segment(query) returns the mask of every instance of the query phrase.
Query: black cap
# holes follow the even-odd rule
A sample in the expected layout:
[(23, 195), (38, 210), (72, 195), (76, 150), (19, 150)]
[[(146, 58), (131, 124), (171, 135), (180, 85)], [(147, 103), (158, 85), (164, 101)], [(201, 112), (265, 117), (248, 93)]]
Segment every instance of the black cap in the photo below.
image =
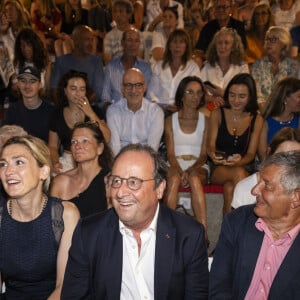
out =
[(20, 69), (19, 73), (17, 77), (18, 79), (24, 77), (26, 75), (27, 77), (31, 77), (38, 80), (41, 80), (41, 73), (38, 69), (33, 66), (27, 66), (21, 69)]

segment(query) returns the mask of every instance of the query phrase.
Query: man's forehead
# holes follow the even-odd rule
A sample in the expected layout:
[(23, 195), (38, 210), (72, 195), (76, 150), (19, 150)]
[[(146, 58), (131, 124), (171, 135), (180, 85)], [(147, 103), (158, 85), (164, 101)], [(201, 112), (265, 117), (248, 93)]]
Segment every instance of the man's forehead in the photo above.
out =
[[(126, 165), (130, 168), (136, 166), (140, 168), (148, 167), (152, 165), (153, 167), (153, 162), (151, 157), (150, 154), (144, 151), (140, 151), (130, 150), (121, 154), (115, 161), (113, 166), (113, 170), (116, 169), (121, 166), (122, 167)], [(151, 168), (150, 172), (153, 172), (154, 167), (152, 168)]]
[(144, 82), (144, 77), (142, 73), (135, 70), (130, 70), (126, 72), (124, 76), (124, 80), (123, 81), (125, 82), (129, 80), (135, 80), (135, 79), (139, 81)]
[(126, 32), (125, 39), (126, 40), (130, 38), (136, 38), (140, 39), (140, 37), (138, 32), (134, 30), (129, 30), (131, 31)]

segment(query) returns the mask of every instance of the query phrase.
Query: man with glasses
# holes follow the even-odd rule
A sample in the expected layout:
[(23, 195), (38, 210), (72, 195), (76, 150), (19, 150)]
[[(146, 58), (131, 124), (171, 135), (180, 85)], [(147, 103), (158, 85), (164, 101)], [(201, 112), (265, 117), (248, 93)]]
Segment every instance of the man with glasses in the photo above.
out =
[(166, 184), (167, 166), (160, 156), (147, 145), (131, 144), (122, 149), (115, 159), (111, 174), (108, 178), (107, 184), (110, 190), (113, 208), (103, 213), (80, 221), (74, 234), (64, 278), (61, 299), (96, 299), (123, 300), (140, 299), (157, 300), (207, 299), (208, 273), (208, 265), (203, 226), (191, 218), (159, 204), (159, 200), (163, 197)]
[(149, 101), (143, 97), (147, 87), (145, 82), (143, 73), (139, 70), (135, 68), (131, 68), (124, 73), (122, 85), (121, 89), (124, 97), (116, 103), (109, 106), (107, 112), (107, 124), (111, 131), (111, 138), (110, 145), (113, 151), (114, 155), (117, 155), (121, 148), (130, 143), (136, 143), (147, 144), (157, 151), (158, 149), (164, 127), (164, 115), (162, 109), (156, 104)]
[(232, 5), (231, 0), (214, 0), (213, 11), (214, 11), (215, 19), (207, 23), (202, 29), (200, 34), (199, 39), (196, 45), (196, 49), (200, 50), (200, 53), (204, 56), (213, 37), (215, 33), (223, 27), (227, 27), (235, 29), (240, 36), (242, 40), (244, 46), (246, 49), (247, 45), (245, 34), (245, 28), (243, 22), (242, 22), (231, 17), (232, 13)]
[(34, 67), (28, 66), (21, 69), (17, 78), (18, 80), (18, 86), (21, 96), (21, 100), (11, 104), (5, 115), (3, 125), (16, 125), (20, 126), (30, 134), (40, 138), (47, 142), (48, 140), (50, 121), (51, 116), (54, 110), (54, 107), (42, 100), (39, 94), (42, 88), (40, 71)]
[(147, 83), (149, 82), (152, 74), (151, 68), (149, 63), (138, 57), (141, 41), (140, 36), (140, 32), (132, 26), (131, 28), (123, 33), (122, 40), (123, 54), (112, 59), (107, 65), (105, 69), (105, 76), (103, 85), (102, 96), (102, 100), (107, 103), (112, 103), (116, 102), (122, 98), (122, 94), (121, 89), (123, 76), (126, 70), (133, 67), (141, 70)]

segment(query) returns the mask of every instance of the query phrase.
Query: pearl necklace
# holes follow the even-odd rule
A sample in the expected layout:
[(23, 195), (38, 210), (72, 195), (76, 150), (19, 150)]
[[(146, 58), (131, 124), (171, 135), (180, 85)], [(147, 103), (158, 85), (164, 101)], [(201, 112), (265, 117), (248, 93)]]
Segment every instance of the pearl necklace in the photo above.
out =
[[(42, 200), (42, 204), (43, 202), (41, 209), (39, 213), (39, 215), (43, 212), (46, 206), (48, 201), (48, 197), (44, 194), (43, 193)], [(13, 204), (12, 206), (13, 201), (14, 200), (10, 199), (8, 201), (8, 213), (12, 218), (13, 210)]]

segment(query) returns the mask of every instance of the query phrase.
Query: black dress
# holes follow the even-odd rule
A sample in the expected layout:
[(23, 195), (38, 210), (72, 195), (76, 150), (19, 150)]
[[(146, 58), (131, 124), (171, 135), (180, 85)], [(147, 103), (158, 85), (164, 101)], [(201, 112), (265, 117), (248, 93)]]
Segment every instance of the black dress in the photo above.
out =
[(94, 178), (87, 189), (76, 197), (69, 200), (75, 204), (79, 210), (81, 217), (85, 217), (92, 214), (103, 211), (107, 209), (106, 193), (105, 189), (104, 178), (109, 171), (102, 169)]

